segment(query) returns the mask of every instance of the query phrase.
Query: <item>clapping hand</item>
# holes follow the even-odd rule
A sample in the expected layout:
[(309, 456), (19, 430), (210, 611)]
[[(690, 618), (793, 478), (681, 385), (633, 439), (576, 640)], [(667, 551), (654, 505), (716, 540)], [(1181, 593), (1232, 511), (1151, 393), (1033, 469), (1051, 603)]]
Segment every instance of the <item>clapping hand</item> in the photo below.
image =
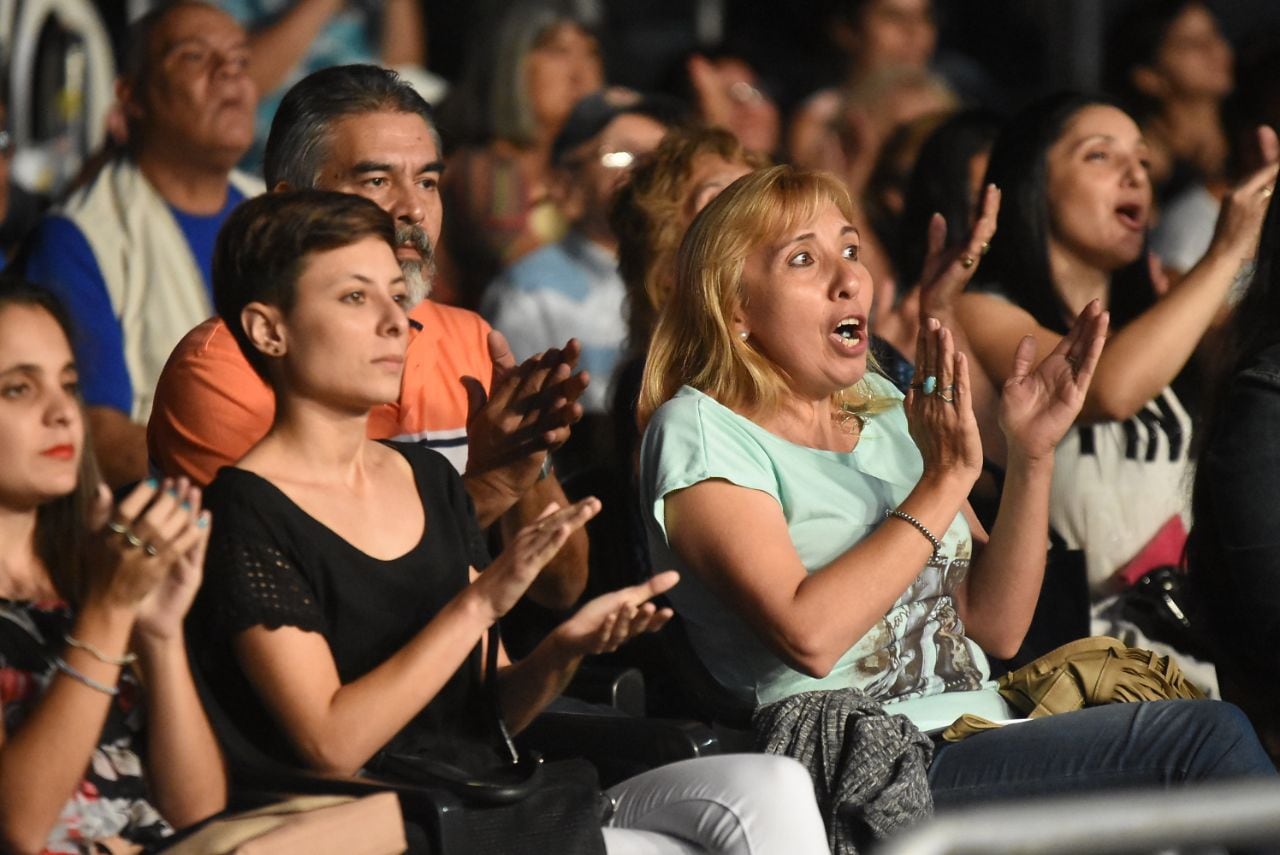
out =
[(578, 530), (599, 512), (602, 504), (595, 497), (589, 497), (564, 508), (554, 504), (548, 506), (536, 522), (521, 529), (498, 557), (479, 577), (473, 584), (480, 587), (495, 620), (507, 613), (524, 594), (541, 571), (556, 554), (574, 531)]
[(204, 549), (208, 538), (208, 514), (200, 510), (200, 492), (185, 479), (158, 483), (151, 479), (135, 488), (119, 505), (113, 506), (108, 489), (101, 487), (90, 520), (92, 532), (87, 555), (86, 600), (134, 613), (136, 635), (143, 640), (167, 640), (180, 636), (182, 621), (198, 589), (202, 575)]
[(978, 215), (967, 242), (948, 249), (946, 243), (948, 225), (941, 214), (934, 214), (928, 225), (926, 257), (921, 271), (919, 310), (921, 319), (932, 317), (940, 318), (945, 325), (950, 325), (950, 313), (955, 301), (972, 278), (982, 257), (988, 250), (995, 235), (1002, 192), (992, 183), (985, 188)]
[(539, 474), (547, 452), (559, 447), (568, 439), (572, 425), (581, 419), (583, 411), (578, 399), (589, 384), (588, 373), (574, 371), (581, 352), (581, 345), (573, 338), (562, 348), (554, 348), (516, 365), (506, 340), (499, 331), (489, 333), (489, 345), (493, 368), (489, 395), (475, 378), (463, 378), (469, 399), (467, 476), (484, 478), (510, 497), (522, 496)]
[(1104, 344), (1110, 316), (1095, 299), (1085, 307), (1066, 336), (1062, 338), (1052, 352), (1033, 368), (1036, 352), (1036, 339), (1029, 335), (1021, 341), (1015, 353), (1012, 373), (1003, 386), (1000, 407), (1000, 423), (1008, 440), (1011, 453), (1018, 449), (1030, 459), (1038, 459), (1052, 454), (1055, 447), (1078, 416)]
[(963, 353), (956, 350), (951, 332), (934, 318), (928, 318), (920, 328), (917, 345), (916, 371), (904, 402), (910, 435), (921, 452), (925, 476), (960, 480), (966, 494), (981, 472), (982, 448), (974, 412), (967, 359)]
[(554, 636), (573, 656), (594, 655), (612, 652), (628, 641), (640, 635), (660, 630), (674, 614), (670, 608), (657, 608), (650, 600), (672, 588), (680, 580), (677, 571), (667, 571), (656, 575), (646, 582), (601, 595), (585, 604), (571, 617), (555, 630)]

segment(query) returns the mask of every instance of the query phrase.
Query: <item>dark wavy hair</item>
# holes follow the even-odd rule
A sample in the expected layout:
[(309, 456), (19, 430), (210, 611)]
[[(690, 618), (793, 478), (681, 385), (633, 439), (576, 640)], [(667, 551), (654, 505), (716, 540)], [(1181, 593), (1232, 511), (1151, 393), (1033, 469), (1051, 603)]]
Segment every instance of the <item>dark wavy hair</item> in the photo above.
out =
[[(82, 603), (87, 587), (84, 556), (90, 512), (101, 480), (98, 470), (86, 419), (81, 418), (85, 427), (79, 471), (75, 488), (69, 493), (46, 502), (38, 508), (34, 535), (36, 556), (46, 568), (59, 594), (75, 605)], [(46, 312), (55, 320), (71, 345), (75, 340), (69, 316), (60, 300), (52, 293), (23, 279), (7, 274), (0, 276), (0, 312), (15, 306), (32, 308)]]
[[(1003, 191), (996, 236), (971, 288), (994, 288), (1028, 312), (1045, 328), (1066, 333), (1071, 318), (1053, 282), (1049, 257), (1050, 224), (1047, 191), (1048, 171), (1047, 152), (1060, 137), (1073, 117), (1086, 107), (1101, 105), (1121, 108), (1107, 96), (1064, 91), (1036, 102), (1015, 115), (1004, 127), (993, 146), (984, 185), (994, 183)], [(1145, 249), (1133, 263), (1112, 273), (1109, 307), (1112, 329), (1119, 328), (1153, 305), (1155, 298)]]
[(990, 150), (1000, 130), (1001, 120), (999, 114), (983, 109), (964, 110), (947, 119), (931, 133), (921, 148), (908, 182), (894, 261), (900, 283), (907, 287), (919, 280), (926, 252), (928, 224), (935, 212), (943, 215), (948, 227), (946, 245), (950, 247), (966, 241), (975, 211), (975, 200), (970, 197), (970, 163), (974, 156)]
[(1265, 350), (1280, 343), (1280, 207), (1273, 196), (1263, 224), (1254, 272), (1244, 296), (1231, 315), (1215, 353), (1206, 390), (1206, 401), (1200, 412), (1193, 450), (1200, 462), (1193, 483), (1192, 496), (1193, 530), (1187, 544), (1188, 563), (1194, 574), (1207, 583), (1209, 574), (1224, 572), (1216, 530), (1212, 523), (1215, 517), (1211, 492), (1213, 468), (1207, 461), (1210, 452), (1227, 428), (1225, 414), (1236, 376), (1245, 369)]

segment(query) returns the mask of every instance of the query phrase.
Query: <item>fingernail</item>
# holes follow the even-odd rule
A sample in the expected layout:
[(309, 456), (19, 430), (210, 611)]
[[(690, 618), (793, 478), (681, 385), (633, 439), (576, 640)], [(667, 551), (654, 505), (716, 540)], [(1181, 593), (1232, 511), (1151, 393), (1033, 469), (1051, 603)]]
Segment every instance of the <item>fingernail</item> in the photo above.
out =
[(145, 480), (144, 484), (147, 488), (152, 489), (157, 488), (159, 483), (156, 478), (150, 477)]
[(180, 509), (184, 511), (188, 511), (191, 509), (191, 505), (189, 501), (184, 500), (180, 505)]
[(204, 528), (208, 527), (210, 520), (210, 516), (208, 511), (204, 511), (197, 520), (197, 526), (200, 528)]

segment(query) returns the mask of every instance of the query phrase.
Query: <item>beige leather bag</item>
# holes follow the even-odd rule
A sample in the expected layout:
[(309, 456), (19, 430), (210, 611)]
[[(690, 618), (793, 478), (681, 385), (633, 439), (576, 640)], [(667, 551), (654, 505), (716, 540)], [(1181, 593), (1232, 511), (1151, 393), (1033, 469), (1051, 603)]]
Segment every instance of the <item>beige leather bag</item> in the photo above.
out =
[[(1204, 699), (1203, 691), (1187, 680), (1175, 663), (1150, 651), (1125, 646), (1118, 638), (1090, 637), (1069, 643), (1006, 675), (998, 681), (999, 692), (1014, 708), (1029, 718), (1037, 718), (1103, 704), (1166, 699)], [(958, 741), (978, 732), (1000, 726), (986, 719), (966, 714), (944, 731), (941, 737), (947, 741)]]

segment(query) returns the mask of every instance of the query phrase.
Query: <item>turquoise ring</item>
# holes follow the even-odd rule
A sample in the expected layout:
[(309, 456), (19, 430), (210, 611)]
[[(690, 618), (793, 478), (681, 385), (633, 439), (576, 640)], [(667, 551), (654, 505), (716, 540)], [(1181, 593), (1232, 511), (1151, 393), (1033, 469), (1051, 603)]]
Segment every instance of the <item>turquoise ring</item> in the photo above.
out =
[(933, 375), (929, 375), (923, 379), (922, 393), (927, 396), (935, 393), (937, 386), (937, 377)]

